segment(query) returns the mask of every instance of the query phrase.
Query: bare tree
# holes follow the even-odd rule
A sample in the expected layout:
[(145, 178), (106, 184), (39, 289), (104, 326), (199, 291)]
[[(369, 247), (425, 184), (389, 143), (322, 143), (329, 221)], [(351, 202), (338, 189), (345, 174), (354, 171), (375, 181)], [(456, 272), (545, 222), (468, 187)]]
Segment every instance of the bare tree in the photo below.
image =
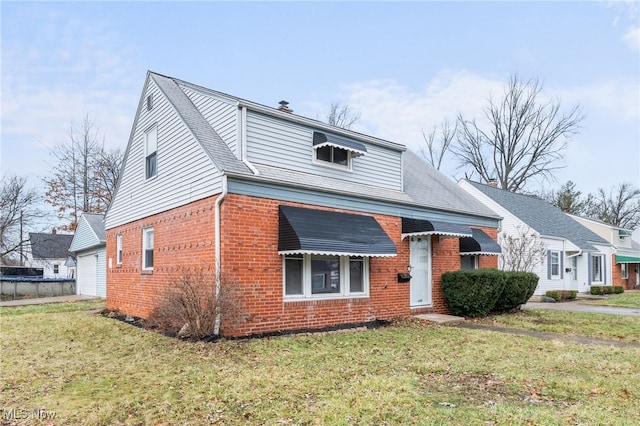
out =
[(431, 132), (427, 134), (423, 129), (422, 134), (427, 148), (420, 149), (420, 154), (434, 167), (440, 171), (445, 155), (450, 149), (452, 142), (454, 142), (458, 129), (458, 122), (456, 121), (453, 126), (451, 124), (448, 119), (444, 119), (439, 126), (439, 138), (436, 139), (436, 135), (438, 130), (438, 126), (434, 126)]
[(514, 234), (502, 234), (500, 240), (500, 245), (502, 249), (501, 260), (503, 270), (523, 272), (533, 272), (537, 266), (541, 264), (544, 260), (546, 249), (540, 237), (529, 228), (518, 226)]
[(593, 197), (595, 201), (588, 215), (611, 225), (627, 229), (634, 229), (640, 226), (640, 190), (627, 183), (623, 183), (610, 190), (608, 194), (601, 188), (599, 189), (597, 195)]
[(349, 130), (353, 124), (354, 124), (361, 118), (361, 114), (355, 111), (348, 105), (343, 105), (338, 102), (332, 102), (328, 113), (326, 117), (326, 122), (331, 125)]
[(514, 74), (505, 88), (503, 97), (497, 102), (489, 98), (489, 104), (484, 110), (485, 123), (474, 118), (470, 120), (459, 114), (458, 119), (459, 128), (458, 143), (454, 150), (462, 168), (469, 169), (485, 183), (496, 178), (499, 187), (515, 192), (521, 191), (528, 181), (534, 177), (551, 178), (555, 170), (563, 167), (562, 156), (569, 138), (578, 132), (583, 117), (577, 104), (566, 113), (561, 112), (561, 106), (559, 100), (543, 101), (541, 93), (544, 85), (536, 78), (523, 82)]
[(52, 169), (52, 175), (44, 180), (47, 187), (45, 201), (57, 209), (58, 219), (70, 221), (59, 228), (74, 231), (81, 212), (103, 213), (110, 202), (122, 161), (122, 154), (120, 150), (106, 151), (104, 147), (104, 141), (98, 139), (97, 130), (87, 114), (84, 119), (82, 128), (78, 132), (72, 125), (68, 131), (69, 143), (57, 145), (50, 153), (56, 162)]
[(37, 220), (44, 217), (44, 213), (38, 206), (39, 197), (35, 189), (27, 187), (27, 181), (25, 177), (10, 176), (2, 175), (0, 187), (0, 257), (3, 263), (20, 262), (24, 261), (23, 248), (28, 241), (28, 234), (24, 231), (34, 225)]

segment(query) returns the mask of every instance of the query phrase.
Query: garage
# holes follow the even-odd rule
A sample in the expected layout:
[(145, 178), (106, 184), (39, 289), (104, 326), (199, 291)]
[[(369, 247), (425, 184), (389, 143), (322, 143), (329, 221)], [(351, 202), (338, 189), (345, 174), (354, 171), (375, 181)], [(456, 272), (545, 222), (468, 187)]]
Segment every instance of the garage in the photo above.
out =
[(106, 297), (106, 237), (102, 215), (86, 213), (83, 213), (79, 220), (69, 251), (75, 256), (76, 262), (76, 294)]
[(76, 284), (77, 290), (77, 294), (88, 295), (96, 295), (97, 273), (97, 262), (98, 256), (94, 253), (77, 257), (77, 279)]

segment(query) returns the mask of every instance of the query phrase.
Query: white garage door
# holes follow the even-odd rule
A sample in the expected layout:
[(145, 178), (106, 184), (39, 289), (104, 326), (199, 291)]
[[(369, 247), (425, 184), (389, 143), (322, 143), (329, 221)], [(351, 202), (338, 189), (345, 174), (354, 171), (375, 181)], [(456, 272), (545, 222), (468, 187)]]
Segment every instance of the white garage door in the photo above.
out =
[(94, 254), (89, 254), (91, 255), (79, 256), (77, 260), (77, 279), (76, 283), (77, 287), (77, 293), (85, 295), (96, 295), (97, 260), (97, 256)]

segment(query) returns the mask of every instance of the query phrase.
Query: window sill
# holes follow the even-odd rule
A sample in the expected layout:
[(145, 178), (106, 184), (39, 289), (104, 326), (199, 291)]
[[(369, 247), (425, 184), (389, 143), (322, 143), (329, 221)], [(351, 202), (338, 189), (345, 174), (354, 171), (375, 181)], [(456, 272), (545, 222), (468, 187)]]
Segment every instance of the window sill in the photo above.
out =
[(141, 271), (141, 275), (153, 275), (154, 272), (153, 269), (144, 269)]
[(340, 164), (329, 162), (328, 161), (316, 160), (314, 159), (312, 162), (313, 165), (317, 165), (319, 166), (328, 168), (328, 169), (344, 171), (348, 172), (352, 172), (353, 170), (351, 166), (340, 165)]
[(311, 296), (307, 297), (301, 296), (284, 296), (282, 301), (286, 303), (309, 302), (316, 302), (337, 301), (341, 301), (341, 302), (353, 300), (369, 299), (370, 297), (367, 293), (362, 295), (350, 295), (346, 296), (342, 295), (338, 295), (330, 297), (328, 296)]

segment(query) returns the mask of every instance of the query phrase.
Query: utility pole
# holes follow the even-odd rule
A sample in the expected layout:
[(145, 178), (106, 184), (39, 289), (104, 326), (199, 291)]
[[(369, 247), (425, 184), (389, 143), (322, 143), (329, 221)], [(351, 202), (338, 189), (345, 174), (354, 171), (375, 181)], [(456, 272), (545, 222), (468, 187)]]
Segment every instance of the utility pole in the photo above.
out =
[(20, 266), (24, 266), (23, 247), (24, 247), (23, 230), (23, 210), (21, 210), (20, 215)]

